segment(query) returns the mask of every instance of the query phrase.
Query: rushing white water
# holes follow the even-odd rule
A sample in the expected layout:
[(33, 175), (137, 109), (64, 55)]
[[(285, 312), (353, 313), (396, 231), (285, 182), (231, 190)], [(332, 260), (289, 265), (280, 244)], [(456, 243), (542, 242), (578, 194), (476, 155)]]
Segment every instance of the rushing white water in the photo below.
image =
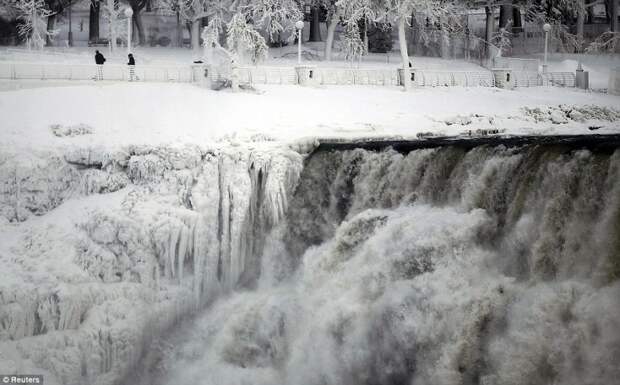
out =
[(420, 150), (404, 155), (392, 151), (376, 152), (363, 151), (319, 152), (307, 160), (285, 219), (271, 232), (264, 245), (257, 287), (222, 297), (183, 330), (155, 345), (145, 360), (144, 384), (264, 385), (455, 384), (611, 384), (620, 378), (620, 234), (620, 150), (613, 153), (574, 151), (557, 146), (508, 148), (482, 146), (469, 151), (453, 148)]

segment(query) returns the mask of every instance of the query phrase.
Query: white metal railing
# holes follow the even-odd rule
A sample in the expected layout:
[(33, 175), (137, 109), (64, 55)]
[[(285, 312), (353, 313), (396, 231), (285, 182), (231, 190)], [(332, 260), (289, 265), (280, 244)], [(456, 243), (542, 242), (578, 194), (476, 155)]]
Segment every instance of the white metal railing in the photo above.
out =
[(575, 73), (569, 72), (550, 72), (545, 74), (541, 74), (540, 77), (541, 82), (540, 85), (550, 86), (569, 87), (576, 87), (576, 77)]
[[(98, 78), (98, 65), (16, 62), (0, 61), (0, 79), (63, 80), (94, 80)], [(312, 84), (325, 85), (365, 85), (396, 86), (401, 85), (397, 69), (324, 68), (318, 67), (312, 69)], [(495, 79), (492, 71), (458, 71), (410, 70), (410, 76), (416, 86), (423, 87), (453, 86), (474, 87), (495, 87)], [(197, 81), (203, 68), (199, 66), (144, 66), (140, 65), (135, 67), (136, 80), (150, 82), (183, 82), (187, 83)], [(278, 67), (258, 66), (256, 67), (241, 67), (235, 69), (240, 84), (298, 84), (297, 72), (294, 67)], [(512, 71), (516, 87), (531, 87), (545, 85), (568, 87), (575, 87), (575, 74), (571, 72), (551, 72), (543, 75), (533, 71)], [(130, 79), (128, 66), (118, 65), (102, 65), (102, 80), (125, 81)], [(228, 77), (215, 71), (210, 71), (209, 76), (213, 81)]]
[(374, 69), (344, 68), (317, 68), (314, 75), (316, 83), (323, 85), (369, 85), (392, 86), (398, 86), (399, 82), (397, 70), (391, 69)]
[(242, 67), (236, 68), (238, 79), (240, 84), (297, 84), (297, 76), (294, 67), (279, 67), (257, 66), (255, 67)]
[(444, 86), (481, 87), (494, 87), (495, 83), (494, 74), (490, 71), (444, 71), (422, 70), (413, 70), (413, 81), (416, 86), (425, 87), (429, 86), (433, 87)]
[(521, 88), (526, 87), (532, 87), (541, 85), (540, 75), (537, 71), (533, 72), (534, 71), (512, 71), (512, 76), (514, 77), (514, 81), (515, 87)]
[(550, 72), (545, 74), (541, 74), (537, 72), (527, 72), (513, 71), (512, 76), (514, 77), (515, 87), (525, 87), (548, 86), (571, 87), (575, 87), (576, 81), (576, 77), (575, 73), (569, 72)]
[[(76, 64), (44, 63), (12, 62), (6, 62), (0, 61), (0, 79), (62, 80), (96, 80), (98, 76), (98, 65)], [(136, 80), (140, 81), (155, 82), (193, 82), (192, 72), (190, 67), (177, 66), (144, 66), (140, 65), (135, 67)], [(129, 70), (128, 66), (116, 65), (103, 65), (101, 69), (101, 80), (105, 80), (120, 81), (129, 80)]]

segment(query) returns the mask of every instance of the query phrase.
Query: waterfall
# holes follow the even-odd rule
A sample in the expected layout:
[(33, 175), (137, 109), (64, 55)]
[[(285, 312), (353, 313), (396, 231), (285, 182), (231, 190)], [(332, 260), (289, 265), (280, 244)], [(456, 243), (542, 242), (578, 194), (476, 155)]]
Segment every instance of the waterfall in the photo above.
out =
[[(565, 145), (484, 145), (471, 148), (448, 146), (404, 152), (355, 149), (318, 151), (307, 158), (284, 217), (253, 250), (262, 249), (256, 285), (214, 301), (187, 329), (171, 336), (157, 354), (158, 366), (144, 369), (152, 372), (143, 383), (351, 385), (368, 384), (612, 384), (620, 375), (620, 368), (615, 361), (620, 347), (620, 150), (605, 148), (576, 148)], [(250, 185), (262, 185), (258, 174)]]
[(590, 136), (581, 143), (549, 140), (438, 142), (418, 142), (389, 149), (323, 146), (314, 151), (273, 146), (211, 148), (134, 146), (113, 151), (79, 148), (63, 154), (30, 154), (28, 163), (8, 156), (0, 166), (0, 204), (1, 227), (8, 232), (0, 246), (0, 264), (12, 279), (0, 280), (0, 369), (6, 373), (43, 373), (49, 385), (111, 384), (297, 385), (502, 384), (610, 384), (620, 377), (620, 369), (614, 360), (620, 352), (620, 148)]

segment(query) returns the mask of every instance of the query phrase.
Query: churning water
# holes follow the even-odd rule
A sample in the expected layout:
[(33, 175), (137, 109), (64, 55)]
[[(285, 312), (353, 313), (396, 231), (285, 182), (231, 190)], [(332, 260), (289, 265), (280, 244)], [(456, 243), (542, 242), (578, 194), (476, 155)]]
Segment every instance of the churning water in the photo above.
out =
[(254, 271), (238, 290), (215, 301), (204, 312), (178, 333), (156, 344), (145, 360), (149, 384), (269, 385), (532, 384), (613, 384), (620, 375), (620, 150), (581, 150), (555, 145), (526, 147), (481, 146), (468, 150), (453, 146), (418, 150), (403, 154), (391, 150), (376, 152), (363, 150), (319, 151), (307, 159), (284, 220), (264, 236), (262, 258), (248, 264)]

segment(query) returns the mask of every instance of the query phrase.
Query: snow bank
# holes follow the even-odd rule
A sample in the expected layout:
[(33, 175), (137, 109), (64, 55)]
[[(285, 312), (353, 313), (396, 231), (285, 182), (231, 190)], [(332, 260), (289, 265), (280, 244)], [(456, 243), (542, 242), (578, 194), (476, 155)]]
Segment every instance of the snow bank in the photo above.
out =
[[(464, 130), (462, 123), (448, 126), (443, 122), (457, 115), (465, 116), (475, 114), (484, 118), (473, 120), (474, 128), (497, 129), (509, 134), (589, 134), (587, 123), (575, 122), (561, 126), (525, 120), (521, 109), (563, 105), (580, 106), (593, 104), (601, 107), (618, 108), (619, 97), (566, 89), (540, 87), (513, 91), (483, 88), (447, 88), (419, 89), (406, 93), (397, 88), (375, 87), (348, 87), (306, 88), (294, 86), (262, 86), (259, 94), (208, 91), (191, 85), (173, 84), (99, 84), (93, 85), (37, 88), (0, 92), (0, 115), (4, 116), (0, 128), (0, 147), (5, 151), (36, 148), (51, 149), (75, 146), (80, 148), (101, 147), (112, 150), (129, 145), (162, 145), (178, 147), (191, 142), (205, 147), (214, 143), (236, 145), (249, 142), (256, 148), (313, 137), (345, 138), (394, 136), (412, 138), (423, 131), (456, 136)], [(66, 127), (84, 124), (93, 129), (89, 135), (55, 137), (49, 129), (51, 123)], [(604, 122), (600, 132), (620, 132), (617, 122)], [(67, 100), (71, 100), (71, 113), (66, 113)]]

